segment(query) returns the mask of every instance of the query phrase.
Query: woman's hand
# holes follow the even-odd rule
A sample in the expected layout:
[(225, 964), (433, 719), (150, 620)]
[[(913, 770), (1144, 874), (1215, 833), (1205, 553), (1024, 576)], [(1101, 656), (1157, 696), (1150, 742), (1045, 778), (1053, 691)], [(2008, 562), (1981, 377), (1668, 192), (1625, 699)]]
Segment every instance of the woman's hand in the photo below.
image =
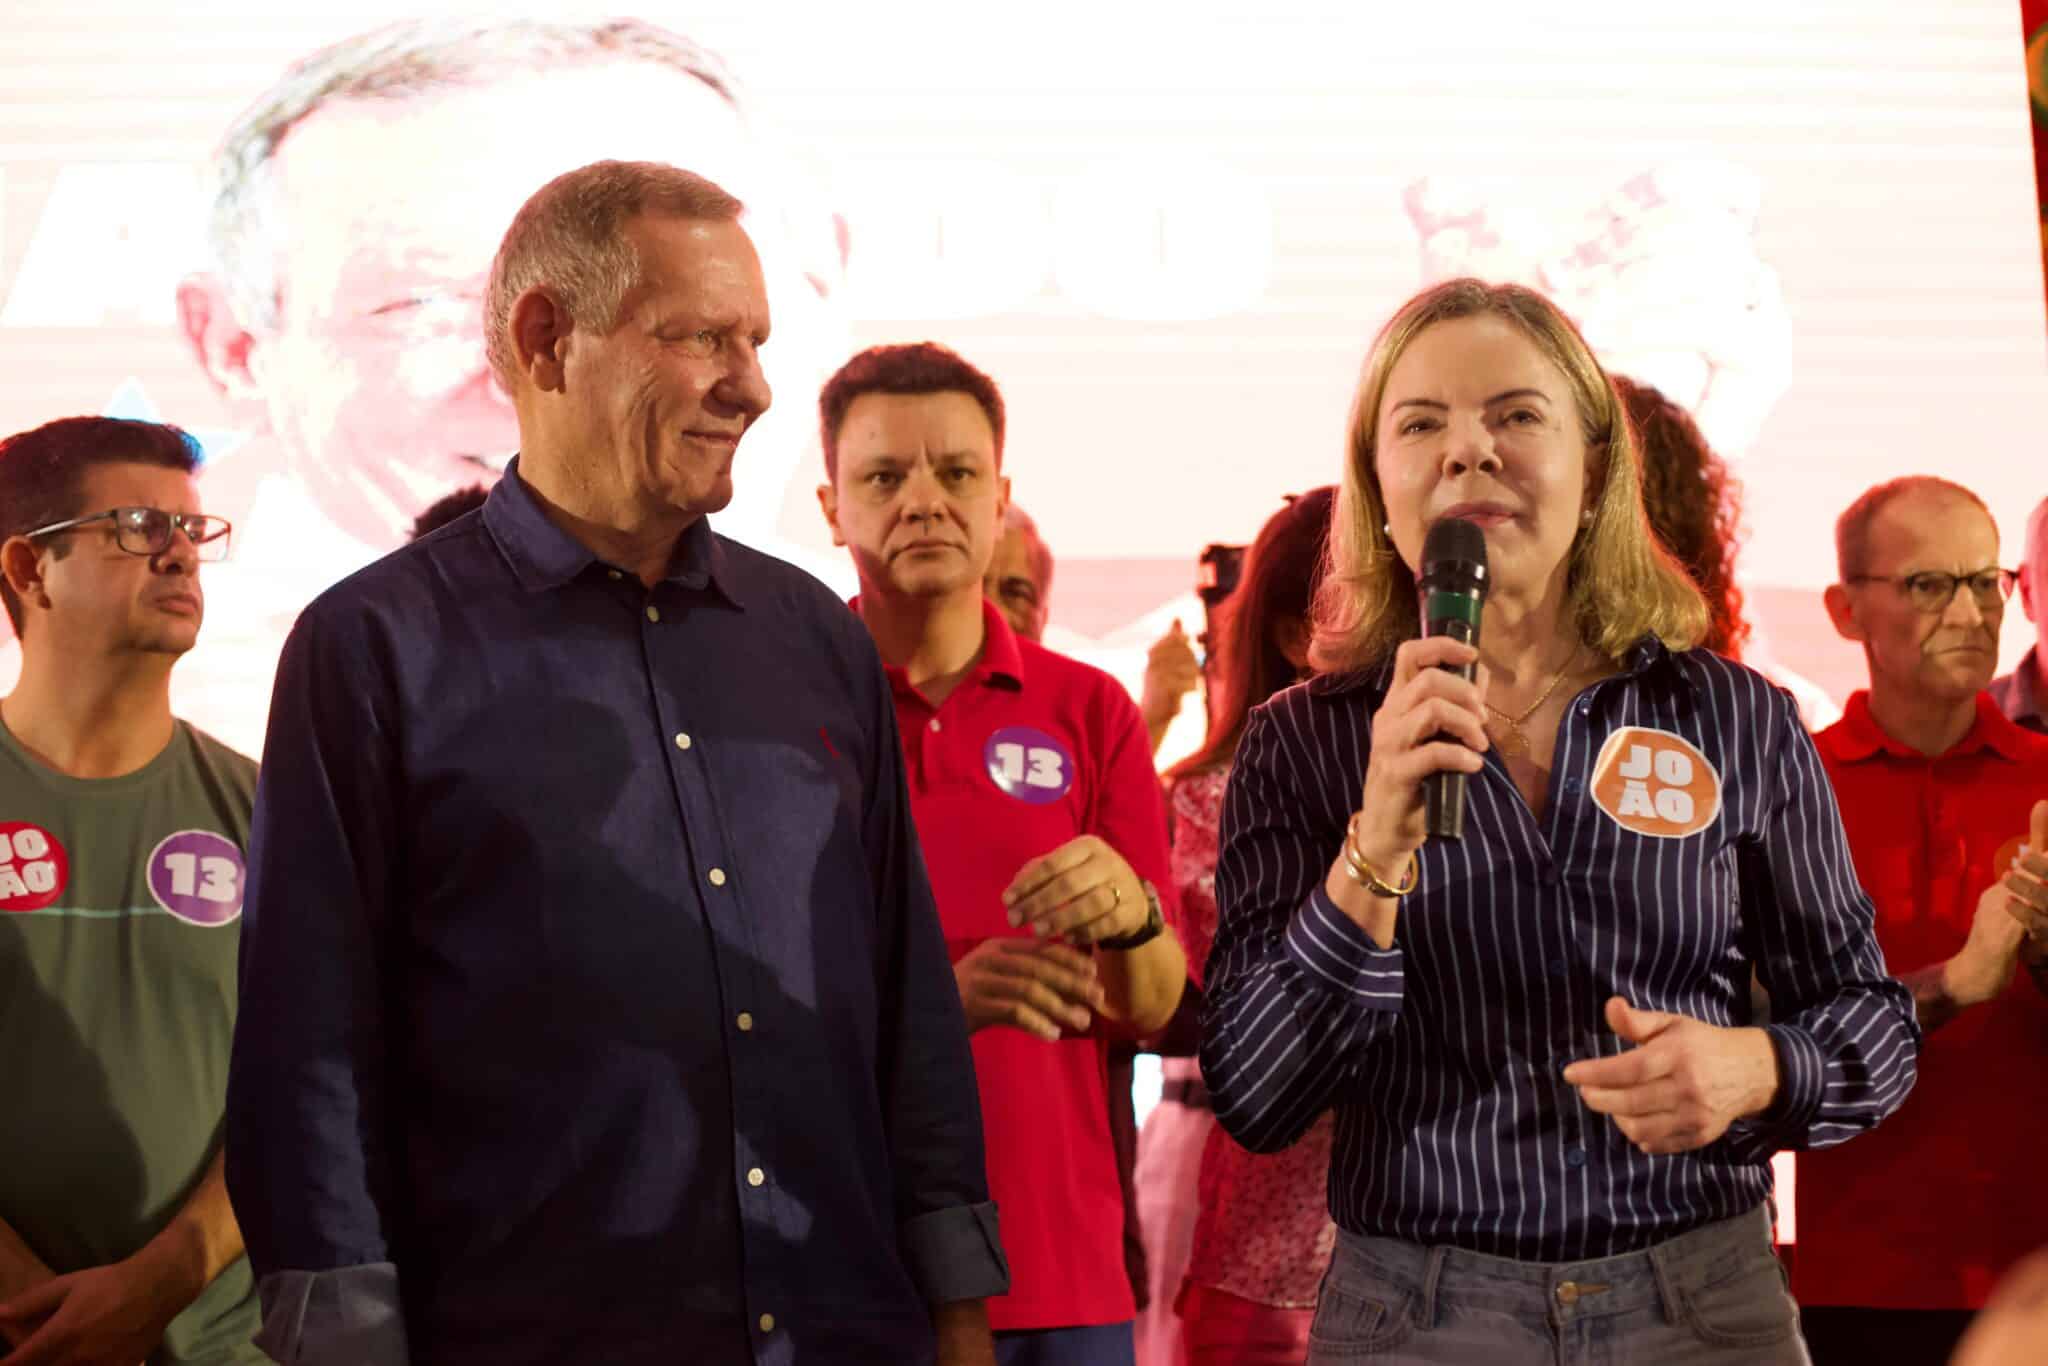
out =
[(1397, 649), (1392, 685), (1371, 723), (1371, 747), (1356, 827), (1356, 849), (1386, 880), (1399, 881), (1408, 860), (1427, 839), (1423, 780), (1438, 772), (1478, 773), (1489, 741), (1484, 728), (1484, 673), (1473, 683), (1439, 666), (1461, 667), (1478, 661), (1476, 648), (1442, 636), (1407, 641)]

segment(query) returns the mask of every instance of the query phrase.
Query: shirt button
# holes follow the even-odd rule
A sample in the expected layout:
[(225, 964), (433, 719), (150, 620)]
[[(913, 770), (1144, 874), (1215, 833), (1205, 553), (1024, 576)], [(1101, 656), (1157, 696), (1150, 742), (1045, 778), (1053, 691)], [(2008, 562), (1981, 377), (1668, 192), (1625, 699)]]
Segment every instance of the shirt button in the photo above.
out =
[(775, 1319), (773, 1315), (768, 1313), (764, 1313), (757, 1319), (761, 1333), (773, 1333), (775, 1326)]
[(1555, 979), (1563, 979), (1566, 975), (1567, 970), (1565, 964), (1560, 960), (1554, 960), (1549, 965), (1548, 971), (1550, 976)]
[(1574, 710), (1582, 717), (1588, 715), (1591, 709), (1591, 700), (1588, 698), (1582, 698), (1575, 705)]
[(942, 726), (940, 720), (935, 717), (929, 722), (929, 729), (934, 732), (938, 732), (942, 730)]
[(1583, 785), (1578, 778), (1569, 778), (1562, 784), (1562, 790), (1565, 795), (1571, 797), (1577, 797), (1583, 791)]
[(1585, 1152), (1580, 1147), (1571, 1147), (1566, 1150), (1565, 1157), (1566, 1164), (1573, 1169), (1583, 1168), (1587, 1160)]
[(765, 1172), (761, 1169), (756, 1167), (749, 1170), (746, 1178), (750, 1186), (758, 1188), (765, 1183)]
[(660, 618), (660, 613), (658, 608), (651, 604), (646, 607), (645, 612), (646, 617), (649, 622), (659, 622)]
[(708, 880), (715, 887), (721, 887), (725, 885), (727, 877), (723, 869), (718, 867), (713, 867), (708, 874)]
[(736, 1017), (737, 1028), (742, 1032), (748, 1032), (752, 1030), (754, 1021), (750, 1013), (742, 1011)]
[(692, 739), (688, 733), (678, 733), (674, 738), (675, 745), (681, 750), (687, 750), (691, 748), (692, 743)]
[(608, 577), (612, 580), (617, 581), (623, 578), (622, 571), (615, 569), (608, 570)]

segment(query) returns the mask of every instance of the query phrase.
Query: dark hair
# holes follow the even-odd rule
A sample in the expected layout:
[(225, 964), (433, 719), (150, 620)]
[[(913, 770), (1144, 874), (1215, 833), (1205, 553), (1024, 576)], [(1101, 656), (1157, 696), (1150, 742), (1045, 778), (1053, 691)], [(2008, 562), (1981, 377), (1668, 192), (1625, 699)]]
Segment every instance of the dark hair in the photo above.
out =
[[(37, 528), (86, 514), (83, 504), (85, 473), (98, 466), (129, 463), (171, 468), (190, 475), (202, 459), (199, 443), (181, 428), (167, 424), (101, 416), (78, 416), (58, 419), (0, 440), (0, 543)], [(24, 629), (23, 605), (12, 586), (0, 575), (0, 600), (18, 636)], [(68, 553), (68, 538), (55, 540), (52, 553), (59, 558)]]
[(854, 400), (867, 393), (906, 395), (959, 392), (973, 398), (985, 412), (993, 432), (996, 462), (1000, 467), (1005, 433), (1005, 406), (995, 381), (949, 348), (930, 341), (917, 343), (870, 347), (854, 356), (826, 382), (819, 397), (822, 447), (828, 479), (836, 481), (838, 432)]
[(409, 533), (408, 540), (417, 540), (464, 515), (483, 506), (490, 490), (479, 484), (454, 491), (438, 499), (418, 515)]
[(1297, 669), (1274, 640), (1277, 627), (1289, 620), (1307, 621), (1326, 568), (1327, 546), (1336, 494), (1334, 486), (1321, 486), (1293, 498), (1267, 521), (1244, 559), (1238, 587), (1217, 611), (1218, 627), (1211, 648), (1215, 666), (1211, 681), (1210, 723), (1203, 746), (1168, 772), (1169, 780), (1228, 764), (1236, 752), (1251, 709), (1296, 680)]
[(1727, 465), (1713, 451), (1690, 414), (1651, 385), (1614, 374), (1611, 379), (1637, 437), (1641, 457), (1644, 510), (1657, 537), (1692, 577), (1710, 609), (1710, 624), (1701, 646), (1724, 656), (1737, 659), (1751, 631), (1744, 615), (1744, 595), (1734, 580), (1734, 563), (1741, 536), (1741, 489)]

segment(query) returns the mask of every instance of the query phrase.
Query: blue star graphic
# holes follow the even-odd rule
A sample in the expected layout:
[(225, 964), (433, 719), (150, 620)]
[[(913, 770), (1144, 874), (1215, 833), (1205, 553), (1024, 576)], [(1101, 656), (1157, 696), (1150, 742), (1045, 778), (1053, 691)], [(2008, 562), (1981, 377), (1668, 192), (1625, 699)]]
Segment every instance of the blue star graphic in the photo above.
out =
[[(102, 407), (102, 416), (152, 422), (165, 421), (141, 379), (131, 376), (122, 381)], [(235, 450), (249, 439), (249, 433), (237, 430), (185, 427), (186, 432), (199, 444), (201, 465), (210, 464)]]

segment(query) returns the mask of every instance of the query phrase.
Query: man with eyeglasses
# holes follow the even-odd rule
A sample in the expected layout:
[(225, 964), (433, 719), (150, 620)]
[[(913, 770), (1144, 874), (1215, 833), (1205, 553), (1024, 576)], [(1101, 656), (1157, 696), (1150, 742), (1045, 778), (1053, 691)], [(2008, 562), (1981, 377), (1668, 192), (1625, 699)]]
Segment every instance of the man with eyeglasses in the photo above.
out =
[(173, 666), (196, 642), (204, 610), (198, 565), (227, 553), (229, 524), (198, 512), (194, 442), (174, 426), (75, 416), (0, 440), (0, 598), (23, 645), (21, 678), (0, 704), (0, 1107), (0, 1342), (16, 1347), (6, 1363), (260, 1363), (254, 1286), (224, 1182), (221, 1130), (236, 995), (241, 902), (257, 765), (172, 715), (168, 693)]
[(1988, 691), (2007, 717), (2033, 731), (2048, 733), (2048, 680), (2044, 680), (2043, 660), (2048, 657), (2048, 497), (2036, 505), (2027, 524), (2025, 558), (2017, 574), (2017, 586), (2025, 614), (2036, 627), (2037, 639), (2012, 674), (1994, 680)]
[[(1888, 1122), (1856, 1143), (1799, 1155), (1794, 1286), (1814, 1362), (1943, 1363), (1996, 1280), (2048, 1231), (2048, 1185), (2038, 1180), (2036, 1151), (2048, 1125), (2048, 973), (2044, 973), (2048, 861), (2048, 740), (2013, 725), (1984, 692), (1997, 662), (1999, 624), (2015, 576), (1998, 565), (1998, 531), (1983, 503), (1968, 490), (1941, 479), (1915, 476), (1869, 489), (1841, 516), (1836, 529), (1840, 582), (1825, 591), (1835, 629), (1864, 648), (1871, 686), (1850, 698), (1843, 719), (1817, 736), (1888, 965), (1912, 991), (1924, 1040), (1917, 1087)], [(1826, 957), (1838, 946), (1815, 942), (1804, 951)]]

